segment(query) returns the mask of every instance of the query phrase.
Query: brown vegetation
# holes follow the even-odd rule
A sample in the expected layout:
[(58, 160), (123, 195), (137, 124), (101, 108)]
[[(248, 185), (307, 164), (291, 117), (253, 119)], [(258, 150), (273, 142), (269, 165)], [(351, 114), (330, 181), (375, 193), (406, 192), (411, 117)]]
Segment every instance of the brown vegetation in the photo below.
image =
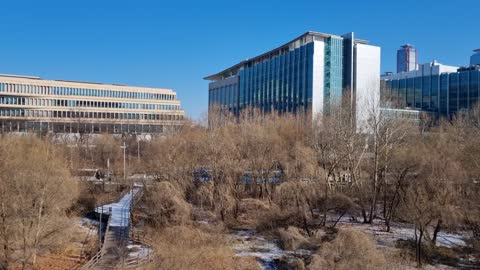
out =
[[(229, 246), (223, 235), (219, 234), (205, 232), (193, 227), (181, 226), (172, 226), (158, 231), (154, 236), (154, 240), (157, 245), (155, 247), (157, 256), (155, 262), (151, 265), (149, 269), (158, 269), (181, 270), (185, 269), (212, 270), (235, 269), (235, 262), (233, 250)], [(251, 263), (243, 262), (244, 264), (251, 265)]]
[[(369, 237), (352, 231), (340, 231), (333, 241), (320, 246), (325, 231), (329, 232), (325, 238), (332, 238), (340, 224), (347, 218), (369, 224), (381, 219), (387, 232), (396, 222), (404, 222), (414, 226), (413, 244), (417, 265), (421, 266), (435, 248), (439, 233), (443, 230), (453, 231), (468, 230), (475, 237), (469, 241), (472, 255), (480, 245), (480, 135), (480, 110), (476, 109), (449, 121), (439, 121), (437, 126), (388, 117), (377, 111), (368, 122), (370, 133), (359, 133), (348, 110), (333, 110), (331, 114), (315, 119), (306, 115), (267, 115), (255, 110), (246, 110), (237, 120), (225, 113), (212, 118), (209, 128), (188, 124), (172, 136), (159, 137), (143, 141), (137, 136), (91, 136), (83, 133), (73, 142), (50, 142), (32, 137), (16, 138), (4, 137), (0, 142), (0, 255), (2, 267), (20, 262), (25, 269), (35, 264), (38, 250), (52, 251), (61, 244), (58, 240), (70, 223), (66, 213), (84, 213), (104, 202), (106, 194), (102, 188), (101, 195), (84, 186), (77, 201), (77, 186), (71, 179), (69, 172), (84, 168), (111, 169), (113, 181), (123, 182), (123, 152), (119, 146), (126, 142), (126, 175), (139, 172), (154, 179), (145, 186), (140, 208), (145, 226), (160, 232), (151, 234), (158, 239), (156, 267), (163, 269), (180, 269), (189, 263), (197, 269), (233, 269), (239, 265), (254, 269), (256, 264), (250, 260), (234, 258), (224, 235), (224, 229), (247, 228), (274, 235), (280, 240), (284, 249), (308, 248), (316, 251), (307, 267), (378, 269), (384, 266), (384, 260)], [(456, 250), (435, 249), (440, 256)], [(199, 211), (209, 214), (201, 217), (194, 214)]]
[(62, 240), (70, 224), (67, 219), (66, 212), (76, 196), (76, 184), (71, 178), (64, 160), (58, 151), (52, 145), (35, 137), (27, 136), (22, 138), (14, 137), (4, 137), (0, 142), (0, 169), (1, 173), (0, 178), (0, 238), (2, 245), (0, 252), (2, 265), (6, 268), (17, 262), (21, 264), (23, 269), (36, 265), (39, 250), (45, 251), (54, 249), (62, 244)]
[(338, 270), (361, 269), (385, 269), (386, 263), (385, 259), (382, 253), (376, 249), (375, 243), (367, 234), (354, 230), (340, 230), (335, 239), (331, 242), (324, 243), (316, 254), (312, 256), (311, 262), (308, 265), (307, 269), (311, 270), (332, 269)]

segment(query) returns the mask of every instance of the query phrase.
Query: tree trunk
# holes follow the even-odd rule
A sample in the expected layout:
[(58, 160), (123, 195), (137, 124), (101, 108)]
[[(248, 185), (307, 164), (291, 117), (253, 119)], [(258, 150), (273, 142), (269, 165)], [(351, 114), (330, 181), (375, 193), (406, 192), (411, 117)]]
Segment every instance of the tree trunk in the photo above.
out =
[(311, 236), (311, 233), (308, 226), (307, 220), (305, 215), (303, 215), (303, 220), (304, 228), (307, 233), (308, 236)]
[(443, 223), (442, 219), (439, 219), (437, 222), (437, 223), (434, 230), (432, 240), (432, 244), (434, 245), (436, 244), (436, 240), (439, 232), (440, 232), (442, 224)]
[[(322, 226), (326, 226), (327, 214), (328, 209), (327, 209), (326, 205), (323, 205), (323, 211)], [(326, 175), (326, 179), (325, 194), (325, 203), (328, 199), (328, 194), (329, 196), (328, 189), (329, 189), (328, 182), (328, 175)]]
[(363, 223), (368, 223), (366, 212), (364, 208), (362, 206), (361, 212), (363, 220)]
[(22, 249), (23, 253), (22, 264), (22, 270), (25, 270), (26, 268), (28, 258), (27, 253), (27, 234), (25, 220), (22, 220), (22, 230), (23, 244)]
[(342, 213), (337, 219), (334, 223), (332, 227), (333, 228), (335, 228), (337, 224), (341, 219), (347, 212), (348, 211), (346, 211), (342, 212)]
[(3, 237), (4, 242), (3, 247), (4, 261), (4, 265), (7, 270), (9, 267), (10, 258), (9, 251), (9, 242), (10, 236), (9, 238), (9, 233), (7, 230), (7, 217), (6, 213), (5, 204), (6, 203), (2, 202), (2, 211), (1, 215), (2, 221), (2, 231), (1, 233)]
[(40, 203), (37, 216), (37, 224), (35, 234), (33, 249), (33, 253), (32, 264), (34, 266), (36, 265), (37, 253), (38, 245), (40, 240), (40, 236), (42, 220), (43, 215), (42, 214), (45, 200), (45, 196), (46, 188), (44, 187), (43, 191), (42, 189), (42, 194), (40, 198)]
[[(421, 248), (423, 235), (423, 229), (419, 228), (419, 234), (418, 239), (416, 236), (416, 249), (417, 263), (417, 267), (420, 268), (422, 267), (422, 252)], [(415, 233), (416, 235), (416, 232)]]
[[(373, 180), (372, 187), (373, 197), (371, 203), (370, 209), (369, 218), (367, 223), (371, 224), (375, 215), (378, 192), (378, 177), (379, 159), (378, 140), (377, 136), (379, 135), (376, 133), (374, 137), (374, 163)], [(378, 132), (377, 129), (375, 132)]]
[(396, 188), (395, 192), (392, 198), (390, 206), (385, 218), (386, 232), (390, 232), (391, 227), (390, 226), (391, 221), (394, 215), (395, 208), (396, 208), (398, 204), (396, 201), (398, 193), (398, 188)]
[[(375, 188), (374, 191), (373, 196), (372, 203), (370, 206), (370, 212), (368, 215), (368, 222), (366, 223), (372, 224), (374, 218), (375, 218), (377, 210), (378, 190), (379, 192), (378, 188)], [(375, 180), (374, 183), (375, 187), (377, 184), (375, 183), (379, 180)]]

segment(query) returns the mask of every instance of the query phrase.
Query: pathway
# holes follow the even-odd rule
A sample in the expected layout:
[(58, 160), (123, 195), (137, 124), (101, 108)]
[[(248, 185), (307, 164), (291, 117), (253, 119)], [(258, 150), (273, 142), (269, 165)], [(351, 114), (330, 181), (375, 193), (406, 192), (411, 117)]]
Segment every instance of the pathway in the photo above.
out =
[[(125, 255), (125, 247), (127, 246), (129, 238), (130, 220), (130, 216), (132, 201), (139, 191), (139, 188), (136, 188), (123, 196), (119, 202), (105, 205), (103, 206), (103, 210), (111, 211), (106, 231), (103, 245), (98, 260), (90, 266), (86, 265), (83, 269), (93, 269), (97, 270), (104, 269), (115, 269), (120, 264), (121, 264)], [(98, 207), (95, 211), (99, 214), (102, 210), (102, 207)]]

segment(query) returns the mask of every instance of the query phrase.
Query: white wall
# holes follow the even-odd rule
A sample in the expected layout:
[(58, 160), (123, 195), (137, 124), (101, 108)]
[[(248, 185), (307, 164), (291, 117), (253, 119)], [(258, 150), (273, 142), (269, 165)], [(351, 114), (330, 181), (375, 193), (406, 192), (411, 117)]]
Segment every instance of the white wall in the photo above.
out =
[(324, 55), (325, 45), (323, 41), (314, 41), (313, 67), (312, 98), (312, 117), (319, 117), (323, 115), (324, 103)]
[(355, 66), (354, 64), (355, 72), (355, 95), (356, 121), (357, 131), (362, 132), (370, 132), (368, 129), (368, 120), (373, 116), (379, 112), (380, 94), (380, 47), (363, 44), (356, 44)]

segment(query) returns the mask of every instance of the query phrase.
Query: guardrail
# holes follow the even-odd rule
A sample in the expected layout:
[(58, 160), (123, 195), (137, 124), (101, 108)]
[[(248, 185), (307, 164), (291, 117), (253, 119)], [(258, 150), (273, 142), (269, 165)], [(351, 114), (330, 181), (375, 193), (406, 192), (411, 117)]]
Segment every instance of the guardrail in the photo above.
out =
[[(103, 241), (102, 240), (102, 245), (100, 249), (88, 262), (81, 266), (78, 266), (71, 270), (86, 270), (91, 269), (97, 265), (98, 261), (102, 258), (104, 250), (103, 250), (107, 232), (109, 231), (111, 218), (112, 209), (110, 208), (108, 212), (108, 219)], [(102, 215), (104, 215), (103, 210), (102, 208)], [(99, 232), (99, 237), (101, 237), (101, 235)]]
[(139, 254), (135, 257), (126, 258), (122, 266), (116, 268), (118, 269), (134, 269), (149, 263), (153, 261), (154, 257), (153, 246), (154, 248), (154, 242), (151, 238), (147, 236), (145, 232), (137, 229), (132, 229), (130, 232), (130, 239), (134, 242), (138, 243), (147, 248), (147, 254)]
[[(128, 244), (128, 240), (132, 240), (143, 245), (148, 247), (147, 254), (139, 254), (135, 257), (128, 257), (122, 256), (122, 262), (115, 265), (109, 266), (109, 269), (120, 269), (135, 268), (150, 262), (152, 258), (151, 249), (153, 242), (144, 234), (140, 234), (138, 230), (135, 230), (131, 227), (132, 211), (134, 207), (140, 200), (143, 194), (142, 190), (140, 189), (133, 194), (131, 200), (127, 201), (121, 206), (120, 213), (120, 228), (124, 228), (119, 231), (113, 232), (117, 241), (118, 241), (120, 246), (124, 247)], [(107, 239), (110, 235), (110, 231), (112, 216), (112, 210), (110, 207), (109, 211), (109, 215), (104, 237), (100, 251), (93, 256), (87, 263), (82, 266), (77, 266), (71, 270), (89, 270), (95, 268), (106, 254), (105, 247), (105, 242), (111, 238)], [(125, 211), (127, 207), (131, 211)], [(125, 217), (129, 214), (129, 218)]]

